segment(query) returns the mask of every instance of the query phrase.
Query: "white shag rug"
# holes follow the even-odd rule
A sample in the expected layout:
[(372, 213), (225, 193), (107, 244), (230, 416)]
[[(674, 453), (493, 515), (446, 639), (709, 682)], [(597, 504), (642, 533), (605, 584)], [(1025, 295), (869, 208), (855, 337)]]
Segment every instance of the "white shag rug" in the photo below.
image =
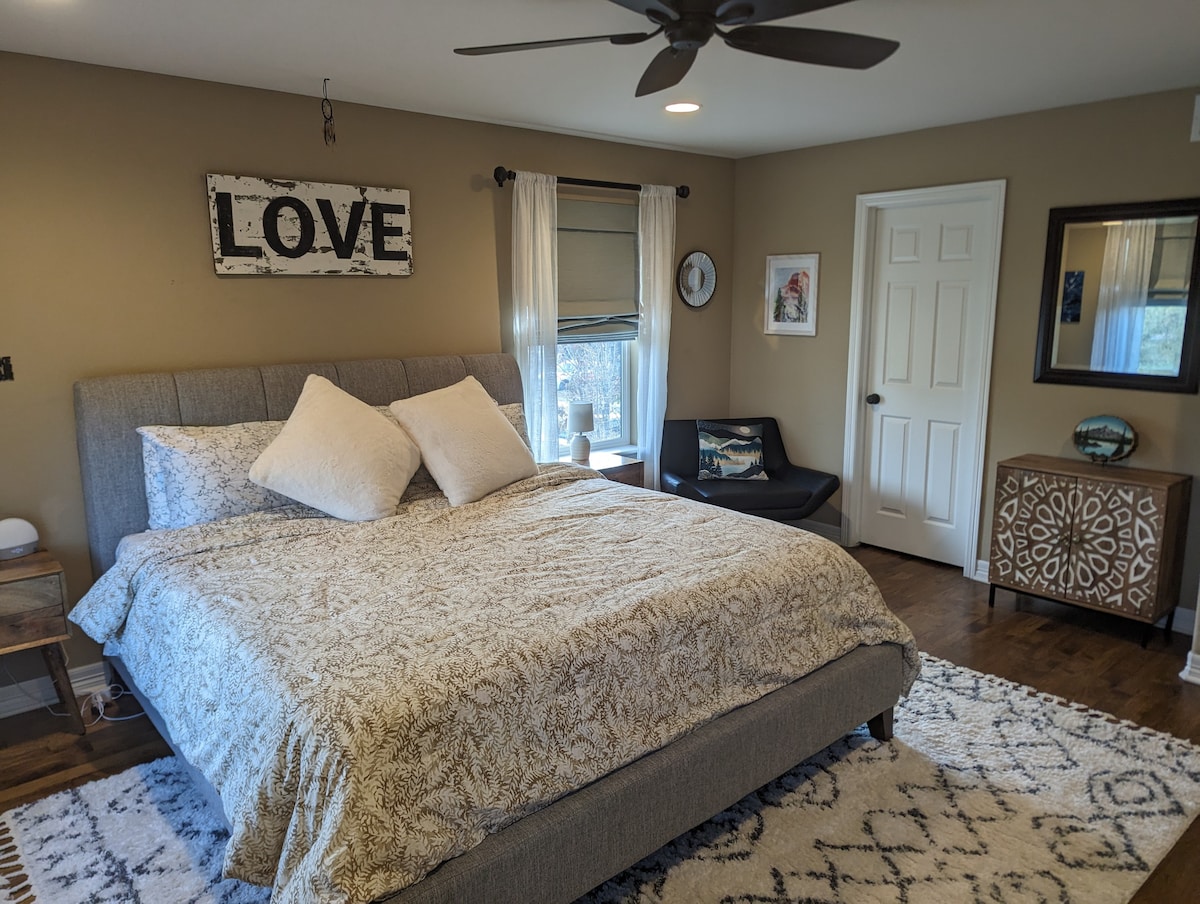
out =
[[(922, 677), (896, 712), (896, 739), (884, 745), (857, 731), (579, 900), (579, 904), (912, 904), (982, 902), (990, 904), (1120, 904), (1128, 901), (1200, 810), (1200, 747), (990, 676), (924, 656)], [(45, 904), (266, 904), (270, 891), (218, 876), (226, 833), (174, 759), (168, 757), (0, 815), (0, 873), (9, 881), (9, 901)]]

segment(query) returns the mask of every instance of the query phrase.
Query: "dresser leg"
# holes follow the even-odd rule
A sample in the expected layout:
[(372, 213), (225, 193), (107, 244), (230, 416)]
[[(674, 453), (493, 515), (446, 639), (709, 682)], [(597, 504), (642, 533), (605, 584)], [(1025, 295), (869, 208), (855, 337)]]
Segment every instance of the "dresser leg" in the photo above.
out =
[(1165, 638), (1168, 644), (1169, 644), (1172, 638), (1173, 625), (1176, 609), (1172, 608), (1168, 613), (1165, 628)]
[(86, 731), (69, 678), (61, 643), (52, 643), (42, 647), (42, 654), (59, 698), (64, 705), (73, 729), (76, 733), (83, 735)]
[(988, 602), (989, 608), (994, 608), (995, 602), (995, 596), (996, 584), (989, 584), (989, 597)]

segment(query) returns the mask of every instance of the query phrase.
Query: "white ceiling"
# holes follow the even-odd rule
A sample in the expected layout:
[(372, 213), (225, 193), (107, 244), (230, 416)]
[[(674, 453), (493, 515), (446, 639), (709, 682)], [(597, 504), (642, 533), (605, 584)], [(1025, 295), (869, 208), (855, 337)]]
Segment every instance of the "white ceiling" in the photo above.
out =
[[(1175, 88), (1200, 87), (1200, 0), (860, 0), (775, 23), (859, 32), (900, 41), (900, 50), (874, 69), (859, 72), (786, 62), (733, 50), (714, 38), (679, 87), (647, 97), (633, 97), (640, 73), (666, 41), (661, 37), (625, 48), (602, 43), (471, 58), (451, 53), (453, 47), (651, 30), (640, 15), (604, 0), (158, 0), (5, 0), (0, 5), (0, 49), (316, 96), (327, 76), (331, 99), (719, 155), (733, 158)], [(662, 106), (673, 99), (701, 102), (702, 111), (689, 117), (666, 114)]]

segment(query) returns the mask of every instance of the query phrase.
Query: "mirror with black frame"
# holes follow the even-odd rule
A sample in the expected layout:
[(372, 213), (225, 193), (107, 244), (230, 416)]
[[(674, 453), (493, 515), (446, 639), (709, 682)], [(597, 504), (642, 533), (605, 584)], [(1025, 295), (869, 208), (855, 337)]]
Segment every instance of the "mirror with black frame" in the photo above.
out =
[(1034, 381), (1161, 391), (1196, 393), (1200, 382), (1200, 358), (1195, 347), (1200, 290), (1200, 198), (1054, 209), (1050, 210)]

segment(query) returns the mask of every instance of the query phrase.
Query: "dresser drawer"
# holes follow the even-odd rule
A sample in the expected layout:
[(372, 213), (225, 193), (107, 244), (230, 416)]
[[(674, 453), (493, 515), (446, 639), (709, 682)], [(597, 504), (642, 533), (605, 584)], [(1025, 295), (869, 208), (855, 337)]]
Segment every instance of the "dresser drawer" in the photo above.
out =
[(60, 616), (63, 603), (62, 584), (60, 575), (52, 574), (0, 585), (0, 620), (6, 621), (12, 616), (52, 607), (58, 607)]
[(24, 612), (17, 614), (0, 616), (0, 648), (10, 651), (24, 647), (40, 645), (57, 640), (62, 640), (68, 637), (67, 625), (61, 603), (54, 606)]

